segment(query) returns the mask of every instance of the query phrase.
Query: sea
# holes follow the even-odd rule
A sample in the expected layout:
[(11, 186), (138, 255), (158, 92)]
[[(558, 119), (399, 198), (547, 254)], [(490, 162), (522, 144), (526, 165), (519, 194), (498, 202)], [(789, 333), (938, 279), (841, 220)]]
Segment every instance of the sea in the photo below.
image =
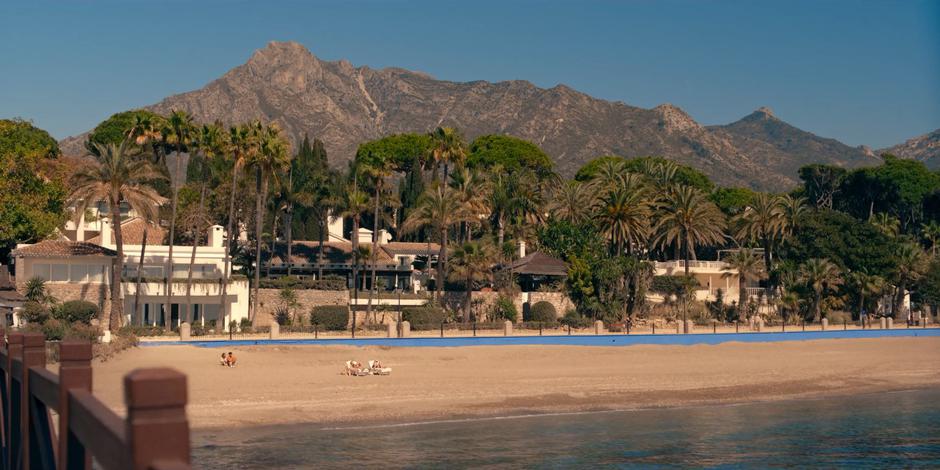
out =
[(620, 411), (552, 414), (367, 426), (300, 425), (244, 428), (234, 431), (203, 431), (194, 433), (193, 463), (196, 468), (222, 469), (393, 468), (765, 468), (940, 468), (940, 390), (930, 389), (812, 399)]

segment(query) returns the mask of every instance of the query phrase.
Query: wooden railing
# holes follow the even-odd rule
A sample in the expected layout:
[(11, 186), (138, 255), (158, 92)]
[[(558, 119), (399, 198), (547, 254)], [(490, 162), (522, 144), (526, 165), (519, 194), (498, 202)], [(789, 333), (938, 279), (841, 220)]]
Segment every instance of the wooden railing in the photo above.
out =
[[(163, 470), (190, 469), (189, 427), (185, 411), (187, 395), (186, 376), (176, 371), (164, 368), (134, 370), (123, 378), (127, 416), (123, 419), (92, 395), (92, 345), (87, 342), (64, 341), (59, 344), (60, 367), (58, 375), (46, 369), (46, 355), (45, 338), (41, 333), (10, 332), (5, 345), (0, 346), (0, 394), (2, 421), (0, 432), (3, 469), (91, 469), (93, 457), (99, 467), (107, 469)], [(57, 412), (58, 427), (53, 426), (51, 411)]]

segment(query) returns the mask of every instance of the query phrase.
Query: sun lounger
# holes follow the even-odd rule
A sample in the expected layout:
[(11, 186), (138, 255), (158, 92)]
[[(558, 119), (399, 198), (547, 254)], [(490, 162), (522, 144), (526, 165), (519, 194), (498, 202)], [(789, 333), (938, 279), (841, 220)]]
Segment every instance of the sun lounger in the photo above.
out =
[(363, 376), (370, 375), (370, 370), (358, 367), (359, 363), (353, 364), (354, 361), (346, 361), (345, 368), (342, 375), (357, 376)]
[(390, 375), (392, 369), (387, 367), (378, 367), (378, 361), (370, 360), (368, 363), (369, 369), (373, 375)]

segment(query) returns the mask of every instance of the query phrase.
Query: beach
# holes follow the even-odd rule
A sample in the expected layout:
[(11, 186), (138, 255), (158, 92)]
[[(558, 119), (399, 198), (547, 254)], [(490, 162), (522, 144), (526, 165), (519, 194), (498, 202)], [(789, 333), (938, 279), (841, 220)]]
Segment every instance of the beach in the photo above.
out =
[[(490, 416), (665, 407), (848, 395), (937, 387), (940, 383), (940, 338), (872, 338), (682, 346), (640, 345), (624, 347), (548, 346), (401, 347), (307, 346), (255, 346), (232, 348), (239, 361), (235, 369), (219, 366), (218, 357), (225, 349), (178, 345), (135, 348), (94, 366), (94, 391), (106, 404), (123, 414), (122, 376), (137, 367), (172, 367), (188, 375), (189, 394), (188, 415), (194, 430), (299, 423), (319, 423), (325, 425), (388, 424)], [(394, 370), (390, 376), (349, 377), (340, 374), (346, 360), (368, 361), (375, 358)]]

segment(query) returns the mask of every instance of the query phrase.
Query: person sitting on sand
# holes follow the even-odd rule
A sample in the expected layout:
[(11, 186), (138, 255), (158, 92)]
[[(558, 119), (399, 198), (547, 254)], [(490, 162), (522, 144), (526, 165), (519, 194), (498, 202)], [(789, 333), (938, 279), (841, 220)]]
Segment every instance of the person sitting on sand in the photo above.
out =
[(234, 356), (232, 352), (228, 352), (226, 359), (226, 363), (228, 367), (235, 367), (236, 365), (237, 360), (235, 356)]
[(220, 365), (225, 366), (227, 366), (228, 365), (226, 355), (224, 351), (221, 355), (220, 361)]

